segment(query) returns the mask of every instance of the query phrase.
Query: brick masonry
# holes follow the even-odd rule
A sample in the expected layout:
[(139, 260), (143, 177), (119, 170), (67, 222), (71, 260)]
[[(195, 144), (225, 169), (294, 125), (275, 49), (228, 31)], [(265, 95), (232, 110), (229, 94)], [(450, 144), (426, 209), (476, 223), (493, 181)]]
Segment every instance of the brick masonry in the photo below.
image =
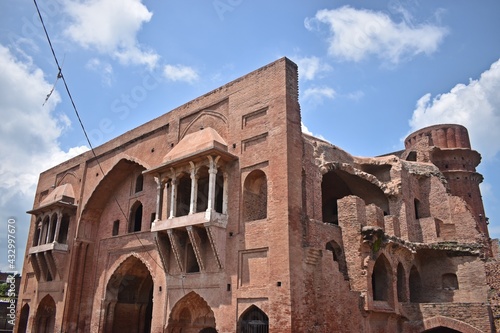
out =
[[(421, 332), (443, 327), (463, 332), (496, 332), (500, 316), (498, 248), (491, 248), (479, 187), (482, 176), (475, 171), (481, 156), (471, 148), (466, 129), (456, 124), (438, 125), (410, 134), (402, 151), (371, 158), (356, 157), (327, 142), (301, 133), (297, 66), (284, 57), (181, 106), (94, 149), (97, 158), (89, 151), (42, 173), (36, 190), (19, 299), (16, 332), (225, 332), (245, 332), (259, 329), (263, 332)], [(63, 192), (67, 195), (54, 198), (50, 194)]]

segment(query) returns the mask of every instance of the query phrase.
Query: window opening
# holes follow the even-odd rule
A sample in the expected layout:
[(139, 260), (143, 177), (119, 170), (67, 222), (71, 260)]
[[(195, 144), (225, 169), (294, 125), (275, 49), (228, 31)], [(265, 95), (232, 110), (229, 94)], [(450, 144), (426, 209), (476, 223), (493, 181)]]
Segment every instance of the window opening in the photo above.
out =
[(373, 301), (389, 301), (390, 291), (391, 286), (390, 271), (390, 266), (387, 260), (384, 255), (380, 255), (375, 263), (372, 274), (372, 281)]
[(457, 280), (457, 275), (453, 273), (442, 274), (442, 288), (445, 290), (457, 290), (459, 289), (458, 278)]
[(402, 264), (400, 262), (397, 267), (397, 291), (398, 301), (401, 302), (405, 302), (407, 301), (406, 290), (406, 276), (405, 271)]
[(175, 217), (176, 216), (178, 217), (188, 215), (190, 207), (191, 185), (191, 180), (189, 175), (183, 173), (178, 180), (177, 197), (177, 204)]
[(224, 195), (223, 191), (223, 187), (224, 179), (223, 174), (219, 169), (216, 176), (215, 193), (215, 211), (219, 213), (222, 213), (223, 203), (223, 195)]
[(144, 180), (143, 175), (142, 173), (137, 176), (135, 184), (135, 193), (141, 192), (143, 189), (143, 182)]
[(208, 167), (201, 167), (198, 172), (198, 180), (197, 188), (198, 190), (197, 195), (196, 212), (202, 212), (207, 210), (208, 206), (209, 181)]
[(119, 234), (119, 226), (120, 222), (119, 220), (115, 220), (113, 223), (112, 236), (115, 236)]
[(417, 268), (413, 265), (410, 271), (409, 283), (410, 291), (410, 302), (418, 303), (422, 301), (422, 284), (420, 275)]
[(69, 225), (70, 219), (68, 215), (67, 214), (63, 214), (61, 221), (57, 242), (63, 244), (67, 244), (68, 233), (69, 229)]
[(244, 185), (243, 202), (243, 213), (244, 221), (250, 221), (263, 219), (267, 218), (267, 199), (268, 195), (267, 190), (267, 181), (265, 173), (260, 170), (254, 170), (246, 177)]
[(133, 208), (131, 215), (131, 217), (129, 223), (129, 232), (136, 232), (141, 231), (142, 221), (142, 217), (143, 207), (141, 203), (139, 201), (139, 204)]
[(419, 200), (415, 198), (414, 201), (414, 207), (415, 215), (415, 219), (419, 219), (420, 217), (420, 204)]
[(42, 226), (42, 223), (40, 219), (36, 221), (35, 230), (33, 238), (33, 243), (32, 241), (33, 246), (37, 246), (39, 245), (38, 243)]

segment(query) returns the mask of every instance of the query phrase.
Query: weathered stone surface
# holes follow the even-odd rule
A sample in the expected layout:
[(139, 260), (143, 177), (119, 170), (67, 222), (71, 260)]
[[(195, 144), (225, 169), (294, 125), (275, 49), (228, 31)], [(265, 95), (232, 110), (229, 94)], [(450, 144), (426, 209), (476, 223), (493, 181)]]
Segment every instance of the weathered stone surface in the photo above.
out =
[(466, 333), (496, 331), (500, 323), (500, 267), (497, 261), (498, 246), (491, 248), (479, 187), (482, 178), (475, 170), (481, 156), (471, 149), (466, 129), (458, 125), (437, 125), (414, 133), (405, 140), (405, 150), (378, 157), (357, 157), (325, 141), (301, 133), (296, 64), (283, 58), (187, 103), (95, 149), (96, 158), (90, 151), (41, 173), (33, 209), (17, 317), (27, 332), (176, 332), (191, 333), (229, 332), (316, 333), (345, 332), (422, 332), (436, 328), (446, 328)]

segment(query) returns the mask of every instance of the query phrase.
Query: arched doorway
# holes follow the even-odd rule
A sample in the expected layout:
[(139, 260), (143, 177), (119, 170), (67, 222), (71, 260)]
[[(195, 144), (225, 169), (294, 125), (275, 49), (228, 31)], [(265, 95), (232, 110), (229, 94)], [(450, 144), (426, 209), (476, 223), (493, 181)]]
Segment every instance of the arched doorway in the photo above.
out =
[(374, 266), (372, 274), (372, 285), (373, 301), (383, 301), (392, 302), (393, 300), (392, 288), (391, 281), (392, 281), (391, 274), (392, 270), (389, 262), (383, 253), (377, 259)]
[(127, 332), (132, 333), (149, 333), (151, 330), (151, 326), (153, 299), (153, 281), (150, 273), (148, 269), (142, 261), (132, 255), (124, 261), (113, 274), (109, 280), (106, 290), (105, 306), (106, 312), (106, 320), (104, 326), (104, 332), (115, 333)]
[(190, 292), (177, 302), (177, 303), (172, 310), (168, 321), (167, 332), (170, 333), (217, 333), (214, 314), (207, 302), (200, 296), (194, 292)]
[(251, 305), (241, 316), (238, 325), (239, 328), (238, 333), (269, 333), (269, 320), (267, 315), (255, 305)]
[(27, 328), (27, 323), (28, 321), (30, 308), (28, 304), (25, 304), (22, 308), (21, 310), (18, 329), (17, 333), (25, 333)]
[(55, 303), (53, 299), (49, 294), (43, 298), (39, 304), (36, 315), (35, 323), (36, 325), (34, 331), (36, 333), (54, 333), (55, 323), (56, 307)]

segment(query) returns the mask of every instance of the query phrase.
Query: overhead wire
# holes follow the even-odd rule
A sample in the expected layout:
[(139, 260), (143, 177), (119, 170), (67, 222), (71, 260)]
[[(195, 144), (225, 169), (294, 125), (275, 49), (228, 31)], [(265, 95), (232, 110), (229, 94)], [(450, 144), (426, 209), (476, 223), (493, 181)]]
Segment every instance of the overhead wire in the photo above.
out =
[[(57, 78), (52, 89), (47, 96), (44, 105), (52, 93), (55, 87), (57, 80), (62, 79), (64, 86), (76, 115), (87, 142), (97, 164), (104, 178), (105, 173), (93, 146), (88, 135), (68, 86), (63, 73), (50, 38), (44, 22), (38, 5), (36, 0), (33, 0), (43, 29), (55, 62), (57, 66), (58, 73)], [(162, 267), (149, 252), (146, 247), (138, 236), (137, 233), (133, 233), (139, 242), (146, 252), (154, 262), (157, 266)], [(125, 219), (128, 226), (129, 220), (123, 209), (115, 195), (113, 195), (114, 200)]]

